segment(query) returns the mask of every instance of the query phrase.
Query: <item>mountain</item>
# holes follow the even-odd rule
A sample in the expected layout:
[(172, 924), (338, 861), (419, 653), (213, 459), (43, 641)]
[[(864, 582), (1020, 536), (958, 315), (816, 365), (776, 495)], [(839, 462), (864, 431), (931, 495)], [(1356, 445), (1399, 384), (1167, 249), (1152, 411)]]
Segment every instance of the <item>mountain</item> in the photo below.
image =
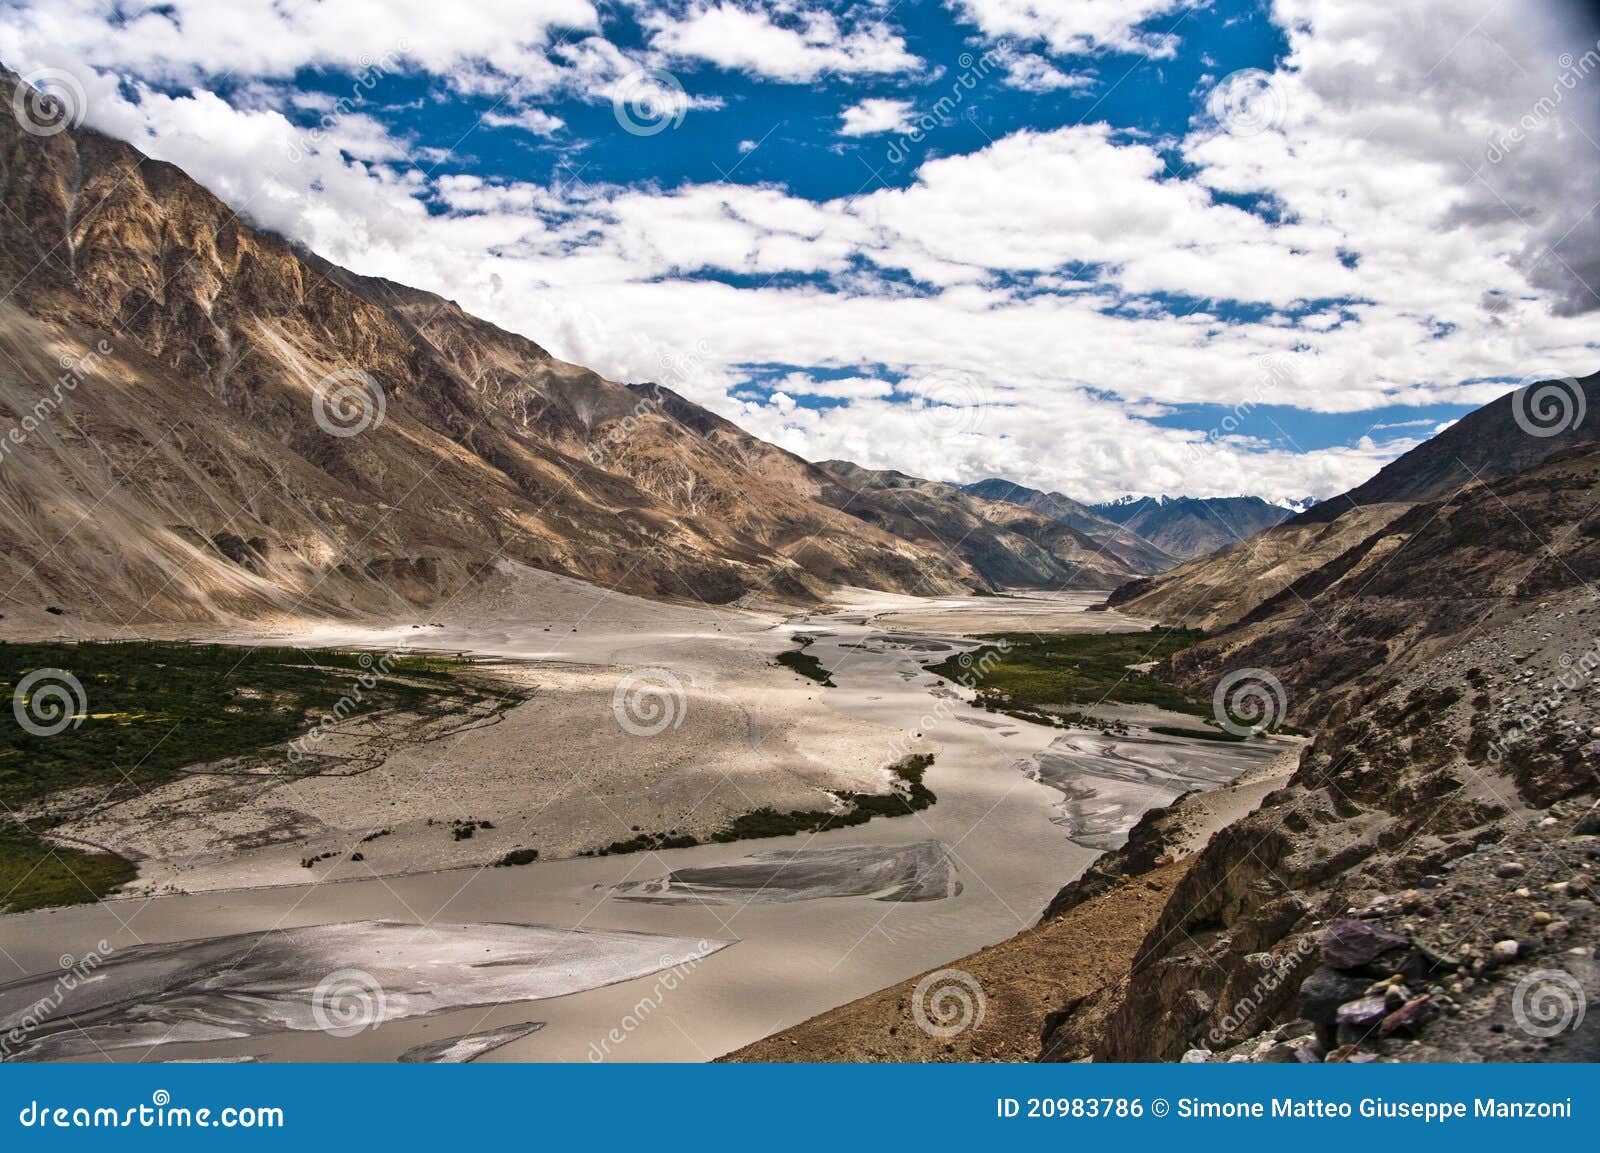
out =
[(1016, 504), (983, 500), (957, 486), (911, 477), (898, 472), (870, 470), (845, 461), (827, 461), (820, 464), (849, 495), (823, 494), (819, 499), (839, 501), (839, 508), (928, 549), (962, 558), (993, 587), (1102, 589), (1116, 587), (1135, 573), (1111, 548), (1064, 524)]
[(508, 560), (647, 595), (721, 603), (754, 594), (814, 601), (837, 582), (920, 593), (966, 591), (980, 578), (964, 561), (874, 528), (806, 495), (800, 462), (725, 451), (652, 396), (603, 379), (430, 293), (349, 272), (242, 222), (233, 210), (177, 169), (89, 128), (33, 136), (10, 117), (0, 118), (0, 345), (10, 371), (0, 375), (0, 571), (7, 622), (128, 624), (420, 610), (450, 597)]
[(1163, 572), (1179, 561), (1123, 525), (1099, 515), (1088, 506), (1057, 492), (1045, 492), (1023, 486), (1002, 478), (992, 478), (961, 486), (963, 490), (986, 501), (1017, 504), (1041, 514), (1093, 539), (1133, 572), (1147, 574)]
[[(1225, 551), (1198, 558), (1158, 576), (1136, 580), (1115, 590), (1108, 602), (1130, 613), (1169, 622), (1185, 622), (1208, 630), (1237, 620), (1420, 504), (1458, 493), (1471, 486), (1517, 475), (1560, 453), (1600, 441), (1600, 416), (1585, 416), (1555, 434), (1535, 435), (1527, 412), (1547, 385), (1539, 384), (1492, 401), (1390, 463), (1368, 482), (1315, 506)], [(1562, 382), (1546, 382), (1570, 396), (1574, 413), (1593, 413), (1600, 404), (1600, 373), (1577, 381), (1577, 390)]]
[[(1364, 506), (1405, 510), (1155, 672), (1208, 700), (1241, 676), (1273, 719), (1316, 730), (1291, 774), (1252, 811), (1219, 832), (1190, 860), (1125, 973), (1096, 993), (1061, 1008), (1045, 1025), (1046, 1059), (1175, 1060), (1195, 1048), (1247, 1060), (1346, 1060), (1358, 1053), (1398, 1060), (1600, 1060), (1600, 1028), (1582, 1024), (1581, 1004), (1600, 995), (1600, 970), (1590, 954), (1598, 883), (1593, 871), (1600, 722), (1594, 581), (1600, 577), (1600, 531), (1594, 519), (1600, 448), (1592, 442), (1561, 447), (1520, 472), (1452, 489), (1437, 499)], [(1092, 886), (1068, 885), (1046, 916), (1058, 916), (1115, 883), (1126, 885), (1177, 850), (1161, 826), (1181, 827), (1193, 797), (1141, 825), (1125, 849), (1096, 862)], [(1521, 1015), (1526, 990), (1552, 978), (1570, 1008), (1562, 1027), (1534, 1033)], [(1408, 495), (1439, 483), (1436, 445), (1389, 475), (1418, 478), (1364, 495)], [(1378, 973), (1401, 975), (1395, 992), (1361, 1028), (1339, 1024)], [(1507, 410), (1497, 401), (1477, 429), (1493, 439)]]
[(1213, 498), (1127, 497), (1120, 500), (1092, 506), (1096, 514), (1127, 528), (1176, 557), (1188, 559), (1209, 554), (1230, 546), (1291, 517), (1291, 511), (1256, 497)]
[(1581, 380), (1541, 382), (1503, 396), (1483, 406), (1384, 467), (1372, 479), (1346, 493), (1308, 509), (1295, 519), (1302, 523), (1328, 523), (1353, 506), (1433, 500), (1448, 495), (1469, 484), (1517, 475), (1559, 452), (1596, 441), (1600, 422), (1600, 376), (1599, 372)]

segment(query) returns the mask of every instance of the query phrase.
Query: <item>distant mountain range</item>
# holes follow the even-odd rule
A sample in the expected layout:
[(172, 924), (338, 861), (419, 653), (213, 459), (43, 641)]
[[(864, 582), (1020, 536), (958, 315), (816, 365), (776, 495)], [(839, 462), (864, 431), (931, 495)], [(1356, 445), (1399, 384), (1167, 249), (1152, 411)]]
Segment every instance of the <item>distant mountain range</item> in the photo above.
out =
[[(1569, 398), (1568, 412), (1579, 417), (1555, 428), (1537, 428), (1528, 414), (1529, 397), (1538, 395), (1544, 384), (1495, 399), (1387, 465), (1372, 480), (1267, 529), (1235, 548), (1197, 558), (1156, 577), (1136, 580), (1116, 590), (1110, 602), (1133, 614), (1193, 624), (1211, 630), (1247, 618), (1260, 606), (1393, 525), (1410, 524), (1407, 513), (1431, 502), (1457, 503), (1482, 486), (1526, 473), (1571, 453), (1591, 450), (1599, 438), (1600, 420), (1582, 415), (1600, 410), (1600, 373), (1575, 382), (1549, 382), (1552, 400), (1563, 394)], [(1481, 531), (1487, 536), (1500, 530), (1486, 524)]]
[(1294, 511), (1254, 497), (1208, 498), (1131, 496), (1089, 506), (1059, 493), (1046, 493), (1002, 479), (988, 479), (964, 486), (966, 491), (991, 499), (1021, 503), (1100, 539), (1121, 541), (1124, 546), (1141, 552), (1149, 572), (1161, 571), (1185, 560), (1227, 547), (1294, 515)]

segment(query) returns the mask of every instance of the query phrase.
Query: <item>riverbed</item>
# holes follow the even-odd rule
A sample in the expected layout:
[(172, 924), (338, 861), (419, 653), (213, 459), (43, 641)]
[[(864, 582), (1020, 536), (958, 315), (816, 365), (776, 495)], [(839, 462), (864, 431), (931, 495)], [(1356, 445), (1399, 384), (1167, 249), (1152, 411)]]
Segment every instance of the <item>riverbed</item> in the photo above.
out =
[[(1048, 900), (1147, 809), (1185, 790), (1222, 785), (1281, 749), (1156, 737), (1136, 725), (1128, 737), (1054, 729), (974, 708), (970, 692), (925, 671), (924, 665), (968, 649), (999, 607), (1028, 616), (1033, 628), (1134, 629), (1145, 623), (1087, 610), (1097, 594), (1058, 594), (1000, 606), (991, 598), (843, 598), (832, 612), (729, 623), (726, 644), (744, 643), (754, 630), (775, 648), (804, 637), (837, 686), (807, 693), (817, 707), (900, 733), (906, 747), (936, 754), (925, 780), (938, 802), (916, 814), (823, 833), (612, 856), (550, 860), (515, 868), (471, 868), (150, 896), (0, 918), (0, 946), (13, 973), (44, 974), (33, 986), (13, 985), (13, 999), (47, 990), (60, 962), (106, 951), (105, 975), (120, 958), (158, 972), (141, 948), (229, 937), (281, 941), (286, 930), (345, 925), (277, 958), (280, 1001), (294, 1001), (333, 971), (354, 970), (381, 983), (382, 1020), (351, 1030), (245, 1011), (226, 974), (189, 969), (193, 951), (162, 961), (172, 988), (153, 975), (141, 1004), (120, 1006), (88, 1044), (65, 1029), (36, 1058), (144, 1060), (397, 1060), (403, 1053), (445, 1051), (452, 1039), (494, 1032), (494, 1044), (466, 1045), (484, 1061), (707, 1060), (859, 996), (958, 958), (1031, 926)], [(408, 926), (419, 957), (445, 954), (454, 966), (490, 925), (529, 926), (528, 939), (580, 941), (582, 958), (554, 980), (528, 980), (512, 1000), (498, 984), (487, 992), (422, 990), (426, 979), (472, 985), (458, 976), (406, 974), (405, 956), (367, 956), (385, 921)], [(508, 660), (605, 661), (625, 645), (630, 663), (670, 663), (685, 643), (682, 633), (574, 638), (556, 653), (548, 629), (455, 622), (433, 631), (421, 646)], [(383, 649), (400, 630), (328, 628), (303, 642)], [(195, 1024), (226, 1003), (234, 1036), (196, 1035)], [(756, 742), (763, 700), (744, 702)], [(628, 964), (603, 953), (611, 940), (628, 943)], [(67, 995), (52, 1027), (61, 1027), (74, 1001)], [(142, 1027), (178, 1018), (174, 1027), (151, 1035)], [(715, 646), (721, 631), (694, 641)], [(877, 619), (895, 613), (893, 632)], [(0, 1023), (8, 1006), (0, 986)]]

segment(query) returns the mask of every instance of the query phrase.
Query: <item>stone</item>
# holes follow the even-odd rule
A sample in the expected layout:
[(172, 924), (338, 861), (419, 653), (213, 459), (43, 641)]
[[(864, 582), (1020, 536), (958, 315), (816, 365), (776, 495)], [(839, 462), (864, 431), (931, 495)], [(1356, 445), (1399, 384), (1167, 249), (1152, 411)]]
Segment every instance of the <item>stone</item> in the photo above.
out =
[(1520, 951), (1519, 943), (1515, 940), (1506, 939), (1496, 942), (1491, 951), (1491, 955), (1497, 963), (1505, 963), (1516, 959)]
[(1299, 991), (1299, 1015), (1315, 1024), (1330, 1026), (1336, 1022), (1339, 1005), (1364, 995), (1368, 985), (1366, 980), (1349, 976), (1327, 967), (1319, 967), (1303, 982)]
[(1545, 932), (1551, 936), (1560, 936), (1566, 934), (1571, 928), (1570, 922), (1563, 920), (1554, 920), (1545, 927)]
[(1363, 997), (1339, 1006), (1336, 1012), (1337, 1023), (1341, 1026), (1352, 1026), (1361, 1027), (1373, 1025), (1381, 1021), (1389, 1012), (1385, 998), (1381, 997)]
[(1546, 911), (1541, 910), (1534, 912), (1531, 919), (1533, 924), (1538, 925), (1548, 925), (1553, 921), (1553, 915)]
[(1322, 934), (1320, 942), (1325, 963), (1337, 969), (1356, 969), (1370, 964), (1385, 953), (1406, 947), (1408, 943), (1405, 938), (1367, 922), (1347, 918), (1334, 921)]
[(1203, 1048), (1194, 1048), (1186, 1051), (1180, 1059), (1180, 1063), (1207, 1063), (1211, 1061), (1213, 1054), (1210, 1050)]
[(1508, 879), (1519, 877), (1526, 873), (1526, 866), (1516, 861), (1506, 861), (1496, 866), (1493, 873), (1497, 878)]
[(1581, 817), (1572, 830), (1573, 835), (1600, 835), (1600, 810), (1592, 809)]
[(1398, 1033), (1413, 1035), (1438, 1016), (1439, 1010), (1430, 997), (1425, 994), (1406, 1002), (1399, 1008), (1389, 1013), (1379, 1024), (1380, 1035), (1389, 1036)]
[(1593, 912), (1596, 906), (1592, 900), (1581, 898), (1567, 902), (1565, 910), (1568, 916), (1580, 917), (1585, 916)]

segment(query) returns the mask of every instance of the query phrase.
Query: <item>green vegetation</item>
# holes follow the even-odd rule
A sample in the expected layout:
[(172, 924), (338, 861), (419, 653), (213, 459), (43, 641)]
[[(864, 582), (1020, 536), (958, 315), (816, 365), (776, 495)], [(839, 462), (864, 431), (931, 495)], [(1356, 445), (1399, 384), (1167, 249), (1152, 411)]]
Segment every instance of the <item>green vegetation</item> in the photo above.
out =
[(19, 913), (34, 909), (92, 902), (135, 878), (136, 867), (118, 855), (49, 845), (43, 839), (15, 823), (0, 824), (0, 912)]
[(93, 785), (147, 788), (185, 765), (253, 752), (296, 736), (344, 701), (341, 713), (402, 707), (421, 708), (493, 696), (463, 684), (452, 674), (464, 663), (433, 657), (405, 656), (378, 657), (350, 652), (137, 642), (0, 644), (0, 695), (10, 699), (22, 677), (37, 669), (58, 669), (70, 674), (82, 688), (80, 720), (52, 736), (30, 734), (10, 717), (0, 721), (0, 802), (12, 808), (62, 789)]
[(1150, 726), (1150, 732), (1162, 735), (1223, 742), (1242, 742), (1248, 738), (1217, 729), (1200, 729), (1171, 726)]
[(1091, 706), (1103, 703), (1147, 704), (1194, 715), (1209, 715), (1211, 705), (1194, 700), (1185, 690), (1127, 666), (1161, 660), (1202, 640), (1201, 630), (1156, 628), (1135, 633), (1048, 635), (1015, 633), (983, 638), (990, 643), (973, 652), (957, 655), (926, 667), (935, 674), (976, 689), (979, 706), (1050, 725), (1064, 719), (1075, 706)]
[(509, 851), (494, 863), (494, 867), (512, 867), (525, 865), (535, 862), (539, 859), (539, 851), (534, 848), (523, 848)]
[(815, 656), (804, 651), (812, 642), (811, 637), (801, 641), (800, 648), (780, 653), (776, 659), (779, 664), (826, 687), (836, 687), (828, 671)]
[[(0, 699), (10, 706), (25, 678), (43, 669), (18, 703), (23, 712), (52, 733), (29, 732), (12, 714), (0, 718), (0, 806), (33, 811), (26, 823), (14, 818), (0, 819), (0, 910), (9, 911), (90, 901), (135, 877), (134, 866), (114, 855), (53, 846), (39, 836), (82, 805), (104, 803), (123, 791), (142, 791), (168, 779), (186, 765), (259, 753), (297, 737), (325, 719), (396, 709), (430, 713), (488, 704), (504, 708), (516, 702), (459, 678), (464, 662), (440, 657), (147, 642), (85, 643), (0, 643)], [(294, 771), (315, 773), (317, 761), (313, 756)]]
[[(895, 778), (890, 793), (876, 794), (841, 791), (834, 794), (844, 806), (839, 811), (793, 810), (784, 814), (768, 806), (737, 817), (730, 825), (711, 836), (711, 842), (720, 843), (821, 832), (864, 824), (874, 818), (903, 816), (930, 807), (938, 798), (922, 781), (934, 759), (931, 754), (914, 754), (889, 767)], [(593, 855), (606, 855), (695, 846), (701, 842), (696, 837), (673, 830), (662, 834), (643, 834), (596, 851)]]

